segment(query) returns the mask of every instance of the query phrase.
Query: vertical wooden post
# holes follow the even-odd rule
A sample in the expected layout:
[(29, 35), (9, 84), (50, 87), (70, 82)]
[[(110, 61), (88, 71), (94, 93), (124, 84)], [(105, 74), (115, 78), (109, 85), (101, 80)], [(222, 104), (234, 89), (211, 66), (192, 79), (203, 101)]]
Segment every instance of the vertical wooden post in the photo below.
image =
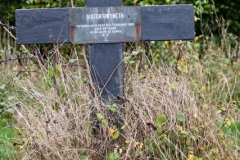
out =
[(91, 68), (91, 72), (94, 83), (99, 87), (99, 93), (101, 93), (101, 97), (105, 100), (110, 102), (112, 101), (116, 101), (116, 98), (118, 95), (121, 96), (123, 95), (123, 76), (124, 78), (123, 71), (123, 65), (122, 61), (123, 57), (123, 44), (119, 43), (115, 43), (117, 44), (97, 44), (89, 45), (89, 61)]
[[(88, 45), (89, 62), (91, 70), (91, 73), (93, 81), (96, 85), (96, 87), (100, 90), (98, 90), (102, 99), (103, 100), (111, 104), (115, 103), (119, 104), (123, 104), (123, 100), (117, 100), (116, 96), (123, 96), (124, 73), (124, 67), (122, 62), (123, 56), (123, 44), (121, 43), (114, 43), (112, 44), (92, 44)], [(87, 7), (113, 7), (120, 6), (122, 5), (122, 1), (120, 0), (87, 0)], [(119, 123), (119, 119), (118, 122), (112, 122), (116, 125), (120, 124)]]

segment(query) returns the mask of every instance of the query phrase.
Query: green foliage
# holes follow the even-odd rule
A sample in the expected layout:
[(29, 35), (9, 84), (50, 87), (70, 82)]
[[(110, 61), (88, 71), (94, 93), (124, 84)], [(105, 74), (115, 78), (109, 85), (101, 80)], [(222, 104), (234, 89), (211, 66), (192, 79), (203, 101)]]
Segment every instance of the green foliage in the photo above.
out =
[(10, 88), (9, 84), (4, 83), (0, 85), (0, 110), (1, 108), (0, 113), (1, 113), (0, 116), (4, 116), (9, 117), (14, 112), (12, 108), (10, 107), (9, 106), (10, 103), (15, 100), (15, 96), (14, 96), (9, 93)]
[(223, 128), (223, 132), (227, 135), (226, 136), (232, 139), (237, 142), (240, 147), (240, 124), (239, 122), (235, 123), (229, 122), (231, 123), (227, 123), (232, 120), (227, 119), (229, 120), (224, 121), (226, 122), (226, 124)]
[(186, 120), (185, 116), (181, 114), (182, 115), (177, 115), (177, 120), (180, 122), (185, 122)]
[(88, 160), (89, 159), (88, 156), (82, 156), (81, 155), (80, 160)]
[(115, 148), (114, 151), (108, 154), (108, 159), (111, 160), (116, 160), (120, 159), (120, 154), (118, 152), (117, 148)]
[(165, 122), (167, 118), (168, 117), (164, 114), (160, 115), (156, 118), (156, 125), (158, 126), (162, 126)]
[(17, 138), (16, 137), (18, 133), (17, 130), (13, 127), (13, 123), (12, 120), (7, 117), (5, 116), (7, 115), (2, 115), (0, 121), (0, 155), (0, 159), (5, 160), (10, 159), (14, 159), (15, 155), (16, 156), (18, 149), (19, 146), (21, 146), (21, 144), (13, 145), (16, 144), (17, 140)]
[(117, 104), (113, 103), (115, 104), (107, 105), (106, 105), (110, 110), (112, 113), (117, 113), (118, 109), (118, 108)]
[(108, 127), (108, 123), (107, 119), (105, 119), (103, 115), (100, 113), (96, 113), (97, 118), (98, 118), (105, 127)]
[(9, 106), (15, 99), (15, 97), (14, 96), (10, 94), (10, 88), (9, 84), (4, 83), (0, 85), (0, 147), (0, 159), (6, 160), (9, 159), (13, 159), (15, 156), (17, 152), (17, 149), (14, 144), (17, 140), (17, 131), (14, 127), (14, 122), (12, 118), (13, 113), (14, 115), (14, 110)]

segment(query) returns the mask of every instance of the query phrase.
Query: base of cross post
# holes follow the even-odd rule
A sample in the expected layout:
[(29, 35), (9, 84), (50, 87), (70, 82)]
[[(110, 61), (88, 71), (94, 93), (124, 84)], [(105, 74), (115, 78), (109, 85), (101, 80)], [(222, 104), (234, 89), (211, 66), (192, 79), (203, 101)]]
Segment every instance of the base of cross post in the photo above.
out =
[[(123, 108), (124, 100), (116, 98), (123, 96), (124, 75), (123, 52), (123, 43), (117, 43), (115, 44), (99, 44), (89, 45), (88, 50), (89, 56), (88, 58), (91, 71), (91, 76), (99, 95), (100, 99), (101, 110), (105, 115), (106, 120), (108, 121), (109, 125), (114, 126), (119, 129), (121, 128), (123, 121), (121, 116), (122, 116), (124, 112)], [(94, 134), (97, 134), (99, 129), (99, 121), (96, 117), (97, 111), (93, 108), (94, 111), (93, 116), (93, 131)], [(116, 114), (110, 107), (116, 104)]]

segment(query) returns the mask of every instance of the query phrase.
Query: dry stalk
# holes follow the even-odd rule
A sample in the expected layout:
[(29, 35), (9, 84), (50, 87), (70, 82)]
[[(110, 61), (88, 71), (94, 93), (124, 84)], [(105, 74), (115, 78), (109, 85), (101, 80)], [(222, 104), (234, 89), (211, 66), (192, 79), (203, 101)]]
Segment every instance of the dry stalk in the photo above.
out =
[[(11, 32), (10, 30), (9, 32), (9, 30), (4, 24), (3, 27), (15, 41), (16, 39), (16, 38)], [(28, 53), (30, 53), (26, 48), (24, 45), (21, 45), (24, 50)], [(0, 23), (2, 24), (1, 21)], [(15, 28), (15, 27), (14, 26), (14, 28)]]
[(82, 51), (85, 63), (86, 63), (87, 72), (88, 74), (90, 87), (94, 95), (94, 100), (96, 108), (98, 112), (101, 110), (101, 106), (100, 99), (98, 91), (97, 91), (92, 78), (91, 73), (91, 68), (90, 68), (86, 54), (86, 45), (83, 45), (82, 47)]
[(36, 56), (21, 56), (23, 57), (11, 58), (0, 60), (0, 63), (2, 63), (10, 61), (14, 61), (22, 59), (36, 59)]
[(74, 4), (73, 0), (70, 0), (71, 6), (73, 8), (74, 8)]
[(106, 82), (102, 88), (100, 92), (100, 95), (102, 95), (102, 93), (105, 88), (111, 79), (113, 75), (117, 70), (122, 63), (123, 63), (124, 59), (122, 60), (121, 61), (115, 68), (111, 74)]

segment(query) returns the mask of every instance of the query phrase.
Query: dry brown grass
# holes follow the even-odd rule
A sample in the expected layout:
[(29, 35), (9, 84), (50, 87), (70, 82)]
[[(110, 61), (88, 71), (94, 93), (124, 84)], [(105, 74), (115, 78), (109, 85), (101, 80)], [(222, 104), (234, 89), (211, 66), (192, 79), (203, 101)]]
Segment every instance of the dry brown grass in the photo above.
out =
[[(46, 159), (50, 160), (59, 159), (80, 159), (86, 156), (90, 159), (108, 159), (107, 156), (115, 150), (119, 153), (121, 159), (187, 159), (194, 155), (203, 159), (209, 159), (212, 157), (221, 159), (223, 158), (236, 159), (238, 155), (233, 148), (228, 146), (228, 142), (221, 133), (219, 135), (219, 129), (216, 124), (216, 108), (205, 110), (197, 105), (194, 94), (192, 92), (188, 76), (183, 74), (179, 75), (169, 68), (163, 69), (149, 69), (145, 78), (141, 78), (136, 74), (127, 76), (125, 89), (126, 97), (124, 113), (118, 113), (123, 120), (125, 128), (120, 130), (120, 137), (114, 139), (109, 135), (108, 130), (114, 128), (111, 124), (107, 127), (100, 124), (101, 132), (97, 135), (92, 135), (92, 115), (94, 106), (93, 100), (88, 96), (90, 95), (88, 85), (84, 84), (81, 79), (74, 78), (73, 74), (82, 72), (80, 68), (74, 73), (67, 69), (64, 75), (63, 72), (57, 82), (63, 84), (65, 91), (65, 96), (58, 96), (54, 87), (47, 87), (44, 83), (46, 80), (44, 71), (39, 75), (33, 75), (19, 79), (15, 79), (16, 93), (18, 100), (15, 106), (17, 125), (22, 134), (25, 139), (24, 146), (26, 153), (23, 159)], [(159, 134), (156, 118), (160, 115), (166, 115), (167, 119), (160, 128), (163, 130)], [(106, 116), (106, 108), (103, 107), (100, 113)], [(182, 115), (186, 118), (182, 121), (178, 117)]]

